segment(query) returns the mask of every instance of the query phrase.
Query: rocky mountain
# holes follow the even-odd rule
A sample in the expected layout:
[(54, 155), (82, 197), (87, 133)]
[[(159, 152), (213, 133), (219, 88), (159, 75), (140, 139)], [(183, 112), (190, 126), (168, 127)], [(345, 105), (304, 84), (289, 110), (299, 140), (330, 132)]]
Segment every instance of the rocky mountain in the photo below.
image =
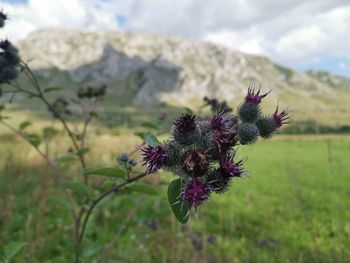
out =
[(283, 105), (289, 105), (296, 117), (325, 119), (335, 122), (341, 122), (350, 115), (346, 107), (350, 101), (350, 80), (337, 77), (329, 73), (310, 72), (306, 73), (297, 72), (279, 65), (265, 57), (250, 55), (212, 44), (177, 38), (164, 37), (142, 33), (127, 33), (106, 31), (102, 32), (82, 32), (58, 29), (48, 29), (35, 32), (17, 44), (24, 59), (28, 61), (46, 85), (55, 86), (60, 85), (72, 89), (84, 84), (95, 84), (104, 83), (109, 85), (109, 97), (121, 102), (131, 101), (144, 105), (150, 105), (160, 102), (165, 102), (171, 105), (198, 105), (204, 96), (215, 97), (232, 102), (236, 102), (242, 98), (246, 92), (249, 82), (254, 80), (261, 84), (263, 91), (274, 90), (266, 103), (272, 109), (278, 101)]

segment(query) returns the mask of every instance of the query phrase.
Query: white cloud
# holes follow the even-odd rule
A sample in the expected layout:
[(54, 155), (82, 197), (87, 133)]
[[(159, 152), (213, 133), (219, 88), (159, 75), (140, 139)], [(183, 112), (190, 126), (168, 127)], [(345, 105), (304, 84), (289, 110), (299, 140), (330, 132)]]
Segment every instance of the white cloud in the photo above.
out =
[[(3, 3), (2, 6), (10, 13), (13, 18), (6, 29), (9, 36), (17, 39), (25, 37), (29, 32), (42, 27), (68, 27), (82, 30), (115, 29), (150, 32), (159, 34), (180, 36), (209, 41), (220, 44), (249, 53), (266, 55), (283, 64), (295, 67), (307, 63), (314, 63), (321, 60), (326, 56), (340, 58), (350, 53), (350, 4), (349, 0), (230, 0), (93, 0), (29, 0), (27, 5)], [(127, 22), (122, 25), (117, 24), (117, 16), (127, 17)]]
[(215, 32), (205, 35), (203, 39), (210, 42), (222, 45), (242, 51), (247, 53), (261, 55), (265, 54), (264, 46), (263, 48), (264, 37), (256, 32), (256, 30), (251, 30), (247, 32), (238, 32), (227, 30), (222, 30), (224, 31)]
[(6, 2), (2, 4), (4, 10), (9, 13), (11, 18), (8, 22), (6, 27), (6, 31), (9, 37), (13, 39), (20, 39), (24, 37), (34, 30), (46, 27), (56, 27), (71, 28), (83, 30), (112, 29), (118, 29), (115, 16), (113, 12), (104, 12), (104, 6), (98, 4), (98, 2), (78, 0), (61, 0), (57, 1), (39, 0), (29, 0), (27, 4), (23, 4), (19, 3), (15, 4), (11, 4)]

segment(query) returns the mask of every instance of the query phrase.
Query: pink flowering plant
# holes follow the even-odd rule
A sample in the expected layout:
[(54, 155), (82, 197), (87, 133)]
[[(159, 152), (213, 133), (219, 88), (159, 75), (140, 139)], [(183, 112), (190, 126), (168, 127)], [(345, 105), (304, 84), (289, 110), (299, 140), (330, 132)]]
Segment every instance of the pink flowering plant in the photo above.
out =
[(211, 118), (200, 118), (193, 114), (183, 114), (173, 122), (170, 139), (162, 143), (157, 142), (149, 144), (141, 149), (143, 156), (143, 164), (147, 166), (146, 173), (153, 173), (161, 168), (175, 174), (178, 178), (171, 182), (168, 189), (168, 198), (172, 209), (179, 222), (187, 223), (192, 208), (197, 216), (197, 209), (214, 194), (221, 194), (227, 191), (234, 178), (242, 177), (245, 173), (243, 166), (244, 162), (235, 157), (238, 145), (254, 144), (259, 136), (263, 138), (270, 138), (288, 119), (287, 110), (279, 112), (277, 107), (273, 114), (269, 115), (262, 114), (260, 103), (269, 93), (261, 94), (260, 88), (256, 89), (252, 83), (244, 100), (237, 110), (237, 115), (232, 114), (232, 109), (228, 107), (226, 103), (220, 103), (213, 99), (204, 98), (205, 102), (215, 111)]
[[(277, 110), (270, 115), (262, 114), (260, 103), (269, 93), (261, 94), (261, 90), (251, 84), (244, 100), (237, 110), (237, 114), (224, 102), (220, 103), (215, 99), (204, 98), (205, 106), (210, 106), (213, 112), (211, 117), (201, 117), (191, 113), (184, 113), (173, 121), (168, 140), (161, 142), (149, 132), (140, 134), (145, 143), (129, 154), (122, 154), (117, 157), (117, 167), (90, 167), (85, 157), (89, 150), (87, 139), (88, 126), (97, 115), (95, 108), (105, 95), (107, 90), (105, 85), (94, 87), (87, 86), (81, 87), (73, 97), (58, 96), (54, 99), (47, 94), (59, 92), (62, 88), (54, 87), (42, 87), (35, 74), (21, 58), (18, 50), (8, 39), (0, 41), (0, 97), (7, 95), (11, 103), (19, 93), (40, 102), (61, 125), (70, 142), (68, 155), (56, 159), (48, 152), (44, 151), (42, 145), (48, 142), (59, 132), (51, 127), (46, 127), (41, 134), (27, 132), (27, 127), (32, 124), (28, 120), (17, 127), (13, 126), (4, 113), (5, 106), (0, 104), (0, 123), (27, 141), (47, 163), (52, 170), (55, 180), (63, 189), (63, 194), (70, 200), (75, 248), (73, 257), (75, 262), (80, 262), (82, 251), (82, 245), (87, 224), (96, 206), (109, 195), (125, 190), (146, 193), (158, 193), (150, 185), (135, 183), (142, 178), (163, 169), (177, 176), (168, 186), (168, 199), (172, 210), (180, 223), (187, 223), (192, 209), (197, 216), (197, 209), (215, 194), (223, 194), (228, 190), (234, 179), (245, 175), (244, 161), (236, 158), (237, 146), (256, 143), (258, 137), (269, 138), (284, 124), (288, 122), (288, 112)], [(74, 159), (80, 164), (80, 177), (75, 179), (66, 174), (60, 163)], [(134, 170), (138, 162), (130, 157), (138, 150), (143, 155), (142, 164), (147, 167), (138, 175)], [(102, 176), (111, 182), (109, 189), (100, 189), (98, 184), (93, 182), (92, 175)], [(31, 82), (31, 87), (23, 87), (18, 78), (21, 73)], [(4, 26), (8, 16), (0, 11), (0, 28)], [(160, 116), (160, 122), (168, 117), (165, 112)], [(9, 262), (10, 258), (5, 255), (4, 260)], [(77, 120), (81, 125), (76, 125)], [(157, 128), (157, 124), (151, 125)]]

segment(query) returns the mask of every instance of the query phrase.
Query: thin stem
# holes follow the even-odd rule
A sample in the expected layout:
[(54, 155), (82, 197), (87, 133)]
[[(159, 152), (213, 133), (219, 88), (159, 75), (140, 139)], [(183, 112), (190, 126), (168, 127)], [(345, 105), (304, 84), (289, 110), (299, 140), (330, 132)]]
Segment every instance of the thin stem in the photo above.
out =
[(111, 188), (103, 193), (95, 200), (93, 202), (88, 210), (83, 222), (82, 227), (80, 234), (79, 244), (80, 243), (81, 243), (83, 239), (87, 223), (93, 211), (97, 204), (110, 194), (118, 191), (125, 186), (129, 184), (142, 178), (147, 175), (147, 173), (143, 173), (131, 178), (124, 182)]
[[(28, 65), (24, 62), (21, 63), (23, 63), (24, 71), (27, 76), (32, 82), (33, 86), (35, 87), (38, 92), (38, 94), (32, 93), (30, 92), (43, 101), (46, 106), (54, 113), (63, 125), (65, 130), (66, 130), (72, 142), (74, 147), (78, 153), (79, 153), (81, 149), (80, 148), (74, 135), (64, 118), (57, 111), (46, 98), (41, 88), (38, 80), (35, 75), (31, 70)], [(83, 155), (79, 154), (77, 154), (83, 169), (87, 168), (86, 167), (85, 159), (84, 159)], [(84, 180), (85, 184), (88, 184), (88, 177), (84, 175)], [(23, 91), (25, 90), (21, 89), (19, 85), (17, 84), (19, 88)], [(29, 93), (29, 91), (25, 92)]]

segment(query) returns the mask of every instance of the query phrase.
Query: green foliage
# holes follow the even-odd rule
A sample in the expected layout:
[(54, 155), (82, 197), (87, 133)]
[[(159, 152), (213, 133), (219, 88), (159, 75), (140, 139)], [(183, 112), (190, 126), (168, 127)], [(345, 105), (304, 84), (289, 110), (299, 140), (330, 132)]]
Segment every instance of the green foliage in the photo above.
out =
[(48, 93), (58, 91), (60, 91), (64, 89), (61, 87), (48, 87), (43, 90), (44, 93)]
[[(97, 210), (87, 229), (87, 237), (82, 254), (82, 261), (91, 262), (100, 256), (101, 249), (96, 254), (93, 249), (100, 244), (108, 245), (125, 223), (126, 227), (105, 257), (100, 258), (101, 263), (117, 259), (121, 262), (159, 262), (160, 257), (164, 262), (177, 263), (181, 260), (185, 262), (206, 262), (208, 258), (214, 262), (231, 262), (233, 258), (238, 262), (276, 263), (281, 262), (320, 262), (325, 263), (346, 262), (349, 257), (350, 236), (348, 190), (348, 181), (350, 174), (349, 153), (350, 141), (348, 136), (329, 137), (319, 136), (317, 141), (314, 136), (291, 136), (286, 139), (278, 138), (268, 142), (262, 141), (254, 147), (240, 147), (237, 158), (243, 158), (248, 155), (247, 169), (252, 171), (248, 180), (236, 180), (227, 195), (215, 195), (199, 213), (199, 221), (193, 220), (183, 227), (179, 227), (165, 197), (168, 184), (175, 178), (171, 175), (163, 173), (160, 178), (161, 187), (157, 187), (161, 192), (158, 196), (144, 195), (116, 195), (107, 200)], [(31, 261), (36, 262), (45, 262), (49, 259), (53, 262), (72, 262), (72, 228), (66, 226), (71, 224), (68, 199), (62, 202), (47, 197), (59, 196), (58, 189), (48, 175), (45, 165), (35, 166), (27, 158), (28, 148), (22, 143), (11, 143), (7, 140), (2, 140), (0, 151), (0, 201), (2, 224), (0, 231), (2, 249), (11, 240), (20, 240), (29, 243), (9, 262), (18, 263)], [(333, 159), (329, 163), (326, 139), (331, 141)], [(133, 217), (128, 220), (128, 215), (134, 209), (136, 204), (141, 204)], [(16, 153), (12, 160), (8, 156), (9, 151)], [(39, 187), (44, 179), (47, 183), (46, 187)], [(197, 243), (202, 243), (202, 249), (198, 249)], [(115, 150), (121, 153), (123, 148)]]
[(63, 188), (68, 189), (72, 191), (80, 196), (84, 196), (89, 197), (92, 195), (93, 191), (91, 188), (84, 184), (77, 181), (64, 181), (61, 185)]
[(125, 171), (119, 168), (109, 167), (99, 167), (95, 168), (89, 168), (82, 171), (82, 174), (85, 175), (99, 175), (112, 177), (124, 179), (126, 174)]
[(158, 125), (151, 122), (144, 122), (140, 125), (143, 126), (145, 128), (149, 129), (153, 129), (157, 130), (158, 129)]
[(151, 146), (155, 146), (159, 144), (160, 144), (159, 140), (153, 135), (149, 133), (145, 133), (144, 136), (144, 140), (147, 144)]
[(19, 253), (26, 244), (25, 242), (10, 242), (10, 243), (4, 246), (4, 249), (3, 254), (4, 254), (3, 258), (5, 263), (10, 262), (10, 261), (15, 255)]
[(40, 136), (34, 133), (30, 133), (32, 134), (28, 134), (26, 135), (27, 139), (33, 146), (37, 148), (41, 143), (42, 142)]
[(158, 190), (154, 187), (150, 185), (141, 183), (134, 183), (126, 187), (126, 190), (133, 192), (141, 193), (146, 194), (153, 195), (157, 195), (159, 194)]
[(23, 130), (29, 126), (33, 124), (29, 121), (25, 121), (23, 122), (19, 125), (19, 129), (22, 130)]
[(168, 197), (168, 200), (171, 208), (178, 221), (182, 224), (188, 223), (187, 222), (189, 218), (188, 214), (190, 209), (186, 203), (182, 201), (180, 195), (181, 195), (181, 191), (185, 181), (181, 181), (183, 180), (179, 178), (174, 180), (169, 184), (167, 193)]

